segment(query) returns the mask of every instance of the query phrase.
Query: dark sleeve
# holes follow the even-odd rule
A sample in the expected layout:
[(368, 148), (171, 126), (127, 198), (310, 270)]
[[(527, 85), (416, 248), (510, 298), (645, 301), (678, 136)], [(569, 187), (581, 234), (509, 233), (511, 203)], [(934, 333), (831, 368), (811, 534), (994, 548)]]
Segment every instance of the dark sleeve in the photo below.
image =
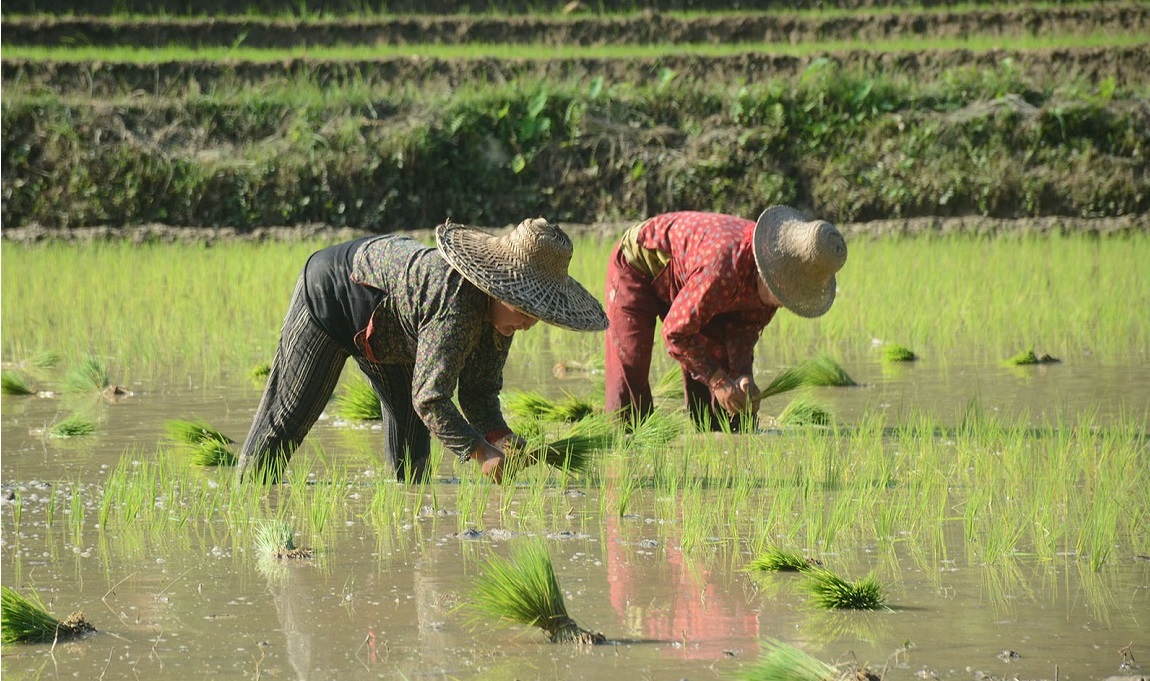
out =
[(499, 396), (503, 386), (503, 371), (513, 338), (500, 335), (491, 325), (487, 325), (467, 362), (467, 369), (460, 375), (458, 397), (460, 406), (470, 423), (481, 433), (485, 434), (508, 428), (502, 413)]

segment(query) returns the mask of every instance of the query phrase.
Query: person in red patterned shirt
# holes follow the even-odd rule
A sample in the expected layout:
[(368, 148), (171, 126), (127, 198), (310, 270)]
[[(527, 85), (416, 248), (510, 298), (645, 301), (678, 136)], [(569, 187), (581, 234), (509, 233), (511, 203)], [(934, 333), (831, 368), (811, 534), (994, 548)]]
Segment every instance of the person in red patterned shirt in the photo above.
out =
[(823, 220), (809, 220), (791, 207), (771, 206), (755, 221), (724, 214), (701, 212), (675, 212), (655, 216), (626, 230), (608, 263), (605, 309), (609, 323), (605, 338), (606, 410), (625, 420), (643, 419), (654, 408), (649, 373), (657, 318), (662, 320), (662, 334), (667, 353), (681, 364), (687, 405), (695, 424), (704, 430), (739, 429), (753, 425), (757, 402), (751, 399), (758, 391), (753, 376), (753, 349), (761, 333), (782, 306), (803, 317), (819, 317), (830, 308), (836, 293), (835, 275), (847, 260), (846, 241), (835, 226)]

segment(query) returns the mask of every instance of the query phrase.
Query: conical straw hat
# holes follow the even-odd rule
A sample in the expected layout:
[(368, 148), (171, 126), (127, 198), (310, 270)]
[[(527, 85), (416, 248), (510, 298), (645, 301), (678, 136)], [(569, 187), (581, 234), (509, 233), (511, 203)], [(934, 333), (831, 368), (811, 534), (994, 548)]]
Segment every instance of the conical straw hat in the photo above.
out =
[(580, 331), (595, 331), (607, 329), (608, 321), (599, 301), (567, 273), (574, 248), (569, 237), (560, 227), (543, 218), (526, 219), (506, 235), (497, 236), (479, 229), (449, 222), (436, 227), (436, 239), (439, 250), (448, 263), (479, 288), (493, 297), (545, 322), (564, 328)]
[(836, 274), (846, 262), (847, 248), (844, 237), (833, 224), (820, 220), (808, 220), (793, 208), (778, 205), (767, 208), (758, 219), (753, 236), (756, 265), (769, 290), (786, 308), (803, 317), (819, 317), (832, 306), (836, 292)]

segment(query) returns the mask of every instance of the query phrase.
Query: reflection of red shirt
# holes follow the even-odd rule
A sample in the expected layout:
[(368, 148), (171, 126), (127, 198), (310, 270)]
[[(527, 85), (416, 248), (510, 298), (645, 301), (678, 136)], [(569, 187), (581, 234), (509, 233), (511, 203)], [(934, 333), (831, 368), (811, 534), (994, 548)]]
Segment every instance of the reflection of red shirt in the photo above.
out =
[(758, 296), (757, 284), (759, 277), (753, 254), (753, 234), (755, 222), (734, 216), (700, 212), (675, 212), (653, 217), (644, 224), (636, 238), (641, 247), (668, 253), (671, 259), (666, 268), (654, 281), (657, 295), (671, 307), (663, 323), (663, 336), (667, 352), (685, 367), (697, 380), (704, 381), (718, 369), (725, 368), (732, 377), (752, 373), (753, 349), (763, 328), (771, 321), (777, 309), (762, 302)]

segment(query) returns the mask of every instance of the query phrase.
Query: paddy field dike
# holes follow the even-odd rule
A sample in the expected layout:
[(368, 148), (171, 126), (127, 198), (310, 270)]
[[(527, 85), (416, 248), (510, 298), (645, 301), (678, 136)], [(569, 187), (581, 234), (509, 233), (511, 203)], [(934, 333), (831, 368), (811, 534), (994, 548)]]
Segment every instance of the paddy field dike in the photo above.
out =
[(199, 4), (197, 14), (180, 4), (24, 2), (4, 4), (2, 121), (3, 227), (6, 238), (36, 238), (79, 227), (105, 234), (154, 224), (249, 233), (273, 227), (316, 226), (381, 231), (432, 227), (446, 218), (495, 227), (540, 214), (565, 223), (623, 222), (674, 209), (711, 210), (753, 216), (771, 203), (786, 203), (839, 223), (898, 221), (930, 229), (1041, 225), (1042, 229), (1144, 231), (1150, 206), (1150, 3), (1139, 2), (1063, 3), (772, 3), (754, 11), (729, 3), (455, 3), (360, 5), (290, 3)]

